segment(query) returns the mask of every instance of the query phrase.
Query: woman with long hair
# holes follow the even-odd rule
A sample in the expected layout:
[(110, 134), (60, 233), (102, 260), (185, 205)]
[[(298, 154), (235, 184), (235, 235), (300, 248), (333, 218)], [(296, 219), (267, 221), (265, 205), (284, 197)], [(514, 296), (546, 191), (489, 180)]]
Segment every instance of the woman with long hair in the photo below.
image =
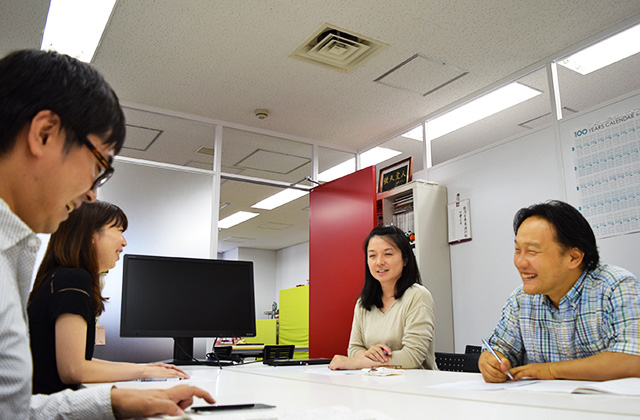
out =
[(104, 311), (106, 299), (102, 295), (104, 273), (114, 267), (127, 243), (123, 235), (128, 225), (127, 217), (119, 207), (109, 203), (98, 201), (84, 204), (70, 213), (68, 218), (51, 237), (44, 257), (37, 273), (32, 291), (29, 297), (28, 308), (31, 346), (34, 370), (33, 375), (33, 393), (53, 393), (67, 388), (76, 389), (80, 383), (111, 382), (157, 377), (169, 377), (188, 378), (186, 374), (175, 366), (161, 363), (143, 365), (104, 361), (93, 358), (95, 339), (96, 318)]
[(348, 351), (348, 356), (336, 355), (328, 366), (332, 369), (358, 369), (382, 365), (396, 365), (406, 368), (436, 369), (433, 338), (434, 324), (433, 300), (429, 291), (422, 285), (416, 259), (408, 239), (402, 230), (394, 226), (378, 226), (371, 231), (364, 243), (365, 261), (365, 279), (364, 286), (356, 304)]

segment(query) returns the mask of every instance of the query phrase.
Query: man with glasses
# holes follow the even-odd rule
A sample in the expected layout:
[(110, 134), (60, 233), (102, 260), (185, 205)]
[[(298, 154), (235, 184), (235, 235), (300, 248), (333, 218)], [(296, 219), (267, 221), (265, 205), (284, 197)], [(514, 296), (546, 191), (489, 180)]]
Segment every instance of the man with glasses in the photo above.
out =
[(94, 190), (100, 187), (106, 183), (112, 176), (115, 171), (111, 164), (93, 145), (88, 138), (84, 138), (83, 142), (92, 152), (100, 164), (100, 168), (97, 176), (95, 180), (90, 189)]
[(0, 286), (0, 417), (15, 419), (104, 419), (142, 417), (159, 414), (182, 415), (182, 410), (190, 405), (194, 396), (214, 402), (208, 393), (196, 387), (182, 386), (164, 390), (125, 390), (107, 386), (101, 386), (78, 391), (65, 391), (50, 395), (31, 395), (32, 363), (27, 331), (26, 306), (36, 254), (41, 242), (35, 233), (53, 233), (74, 209), (96, 199), (96, 189), (105, 183), (114, 172), (111, 162), (124, 143), (125, 131), (124, 116), (116, 95), (100, 75), (90, 66), (64, 55), (26, 50), (13, 53), (0, 60)]

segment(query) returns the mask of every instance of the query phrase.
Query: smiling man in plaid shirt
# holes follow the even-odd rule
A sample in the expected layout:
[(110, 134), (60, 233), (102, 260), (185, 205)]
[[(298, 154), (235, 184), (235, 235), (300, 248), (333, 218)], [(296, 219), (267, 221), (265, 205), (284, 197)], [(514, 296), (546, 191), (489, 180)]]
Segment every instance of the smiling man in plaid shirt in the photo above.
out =
[(640, 284), (634, 275), (621, 268), (600, 263), (594, 234), (587, 221), (578, 210), (561, 201), (551, 201), (521, 209), (514, 218), (515, 244), (514, 263), (520, 274), (523, 284), (512, 293), (502, 311), (501, 318), (488, 341), (502, 362), (485, 350), (480, 357), (479, 366), (486, 382), (505, 382), (509, 371), (515, 380), (526, 377), (544, 379), (605, 380), (640, 376)]

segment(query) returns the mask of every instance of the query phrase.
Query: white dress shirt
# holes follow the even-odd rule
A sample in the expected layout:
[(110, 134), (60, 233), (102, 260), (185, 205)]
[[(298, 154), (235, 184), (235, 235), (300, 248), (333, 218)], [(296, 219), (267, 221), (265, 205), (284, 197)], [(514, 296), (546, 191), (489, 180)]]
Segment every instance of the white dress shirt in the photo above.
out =
[(51, 395), (32, 395), (32, 362), (27, 329), (26, 306), (37, 252), (41, 241), (31, 229), (13, 213), (7, 204), (0, 198), (0, 417), (4, 419), (43, 419), (51, 420), (114, 419), (110, 397), (111, 392), (109, 385), (74, 391), (69, 390)]

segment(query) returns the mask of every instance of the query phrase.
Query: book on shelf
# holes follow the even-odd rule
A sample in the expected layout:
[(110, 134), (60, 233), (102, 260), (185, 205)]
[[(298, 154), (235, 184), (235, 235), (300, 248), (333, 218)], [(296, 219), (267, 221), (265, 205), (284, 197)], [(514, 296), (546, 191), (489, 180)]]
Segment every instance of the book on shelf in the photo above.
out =
[(401, 229), (406, 233), (410, 232), (414, 232), (414, 214), (413, 210), (392, 215), (392, 220), (394, 225)]
[(408, 194), (403, 196), (397, 197), (395, 197), (392, 202), (392, 206), (395, 207), (410, 203), (413, 203), (413, 196), (412, 194)]

